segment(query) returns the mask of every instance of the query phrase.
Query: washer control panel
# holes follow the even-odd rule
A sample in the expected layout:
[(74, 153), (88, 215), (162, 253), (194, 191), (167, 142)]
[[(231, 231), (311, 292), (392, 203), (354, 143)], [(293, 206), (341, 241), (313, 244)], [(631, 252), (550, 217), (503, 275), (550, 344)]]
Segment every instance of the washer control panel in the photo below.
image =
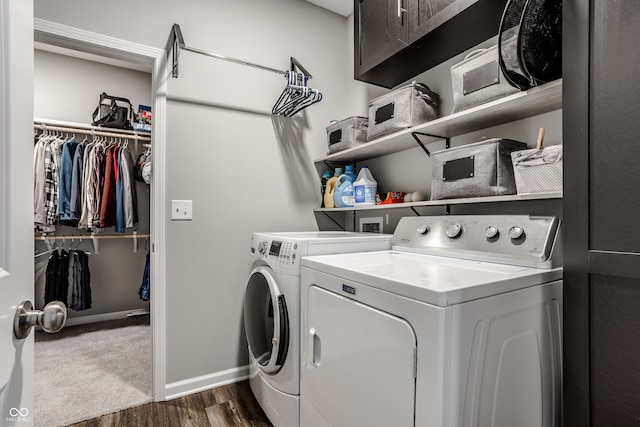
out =
[(271, 262), (276, 262), (285, 265), (293, 265), (299, 262), (298, 248), (299, 242), (273, 239), (274, 240), (261, 240), (257, 242), (254, 241), (252, 247), (252, 254), (256, 251), (262, 258), (267, 259)]
[[(395, 231), (392, 241), (393, 249), (427, 253), (453, 257), (462, 255), (467, 258), (497, 262), (506, 260), (519, 265), (531, 265), (547, 260), (551, 255), (559, 225), (559, 218), (550, 216), (504, 215), (471, 215), (467, 216), (445, 216), (405, 217), (401, 219)], [(522, 260), (522, 264), (518, 264), (518, 260)]]

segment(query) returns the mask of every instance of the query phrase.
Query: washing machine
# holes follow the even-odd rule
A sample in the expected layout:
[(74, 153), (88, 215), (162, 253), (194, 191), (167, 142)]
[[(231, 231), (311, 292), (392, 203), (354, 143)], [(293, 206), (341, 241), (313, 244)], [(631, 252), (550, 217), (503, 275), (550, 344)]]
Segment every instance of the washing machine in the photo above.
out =
[(547, 427), (560, 425), (561, 410), (562, 346), (562, 277), (559, 223), (557, 217), (509, 216), (446, 216), (401, 218), (392, 239), (392, 250), (307, 257), (302, 259), (300, 409), (301, 425), (305, 427), (351, 426), (488, 427), (492, 426)]
[(299, 426), (300, 312), (300, 283), (301, 261), (304, 256), (353, 252), (379, 251), (391, 248), (391, 235), (367, 233), (341, 232), (278, 232), (274, 233), (253, 233), (250, 251), (250, 272), (246, 287), (244, 305), (244, 320), (250, 358), (250, 386), (257, 400), (274, 426), (291, 427)]

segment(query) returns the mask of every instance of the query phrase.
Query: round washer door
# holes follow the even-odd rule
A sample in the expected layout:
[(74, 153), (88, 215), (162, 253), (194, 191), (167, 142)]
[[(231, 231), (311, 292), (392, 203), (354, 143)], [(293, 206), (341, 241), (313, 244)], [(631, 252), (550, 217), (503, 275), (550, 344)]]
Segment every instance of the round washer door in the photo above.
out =
[(274, 273), (269, 267), (261, 266), (252, 269), (246, 288), (244, 304), (244, 322), (249, 348), (260, 369), (268, 374), (275, 374), (280, 370), (286, 359), (290, 332), (288, 315), (285, 298), (278, 287)]

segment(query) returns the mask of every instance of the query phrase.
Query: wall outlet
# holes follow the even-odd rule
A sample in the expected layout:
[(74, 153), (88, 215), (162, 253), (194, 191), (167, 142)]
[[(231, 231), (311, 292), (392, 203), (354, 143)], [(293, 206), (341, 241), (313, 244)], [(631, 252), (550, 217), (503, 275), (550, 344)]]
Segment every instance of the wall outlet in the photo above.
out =
[(379, 233), (379, 234), (383, 233), (383, 217), (375, 217), (373, 218), (360, 218), (359, 223), (359, 231), (362, 232)]
[(171, 200), (171, 220), (193, 220), (192, 200)]

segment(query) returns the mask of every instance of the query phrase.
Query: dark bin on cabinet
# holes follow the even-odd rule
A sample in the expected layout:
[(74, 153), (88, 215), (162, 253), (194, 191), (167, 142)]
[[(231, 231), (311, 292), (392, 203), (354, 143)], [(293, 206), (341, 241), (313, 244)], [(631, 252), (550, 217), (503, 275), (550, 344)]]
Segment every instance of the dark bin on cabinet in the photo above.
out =
[(367, 142), (367, 127), (368, 119), (365, 117), (355, 116), (333, 123), (326, 128), (327, 135), (328, 151), (329, 155)]
[(516, 194), (516, 189), (511, 152), (526, 149), (527, 145), (522, 142), (500, 138), (494, 138), (458, 147), (435, 152), (431, 154), (432, 166), (431, 200), (505, 195)]
[(369, 105), (369, 123), (367, 139), (370, 141), (379, 137), (427, 122), (434, 119), (438, 118), (439, 95), (428, 88), (425, 84), (413, 82), (377, 98), (371, 101)]

